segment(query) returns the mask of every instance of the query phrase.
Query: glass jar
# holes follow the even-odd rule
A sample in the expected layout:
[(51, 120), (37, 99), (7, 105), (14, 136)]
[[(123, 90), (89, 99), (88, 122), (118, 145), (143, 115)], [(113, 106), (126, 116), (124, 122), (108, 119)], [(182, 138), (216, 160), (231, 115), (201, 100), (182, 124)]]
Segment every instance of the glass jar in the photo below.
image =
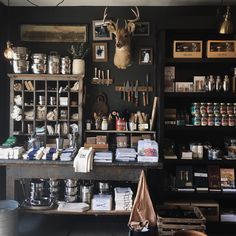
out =
[(91, 120), (87, 120), (86, 123), (86, 130), (91, 130)]
[(200, 114), (200, 103), (192, 103), (191, 108), (191, 113), (193, 116), (197, 114)]
[(214, 75), (210, 75), (210, 77), (208, 81), (208, 91), (210, 91), (210, 92), (215, 90), (215, 80), (213, 76)]
[(200, 126), (201, 124), (201, 115), (197, 114), (193, 117), (193, 125), (196, 126)]
[(106, 117), (104, 117), (106, 116), (102, 117), (101, 130), (108, 130), (108, 122)]
[(228, 75), (225, 75), (224, 77), (223, 86), (223, 90), (224, 92), (228, 92), (230, 89), (230, 83)]
[(121, 131), (127, 130), (126, 129), (126, 121), (124, 119), (118, 118), (116, 120), (116, 130)]

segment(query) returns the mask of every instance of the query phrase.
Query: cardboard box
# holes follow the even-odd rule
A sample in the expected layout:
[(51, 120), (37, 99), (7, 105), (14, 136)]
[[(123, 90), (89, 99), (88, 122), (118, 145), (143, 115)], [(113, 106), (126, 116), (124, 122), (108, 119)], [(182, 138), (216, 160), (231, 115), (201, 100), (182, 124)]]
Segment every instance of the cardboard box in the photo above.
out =
[(196, 40), (175, 40), (173, 44), (173, 58), (202, 58), (202, 41)]

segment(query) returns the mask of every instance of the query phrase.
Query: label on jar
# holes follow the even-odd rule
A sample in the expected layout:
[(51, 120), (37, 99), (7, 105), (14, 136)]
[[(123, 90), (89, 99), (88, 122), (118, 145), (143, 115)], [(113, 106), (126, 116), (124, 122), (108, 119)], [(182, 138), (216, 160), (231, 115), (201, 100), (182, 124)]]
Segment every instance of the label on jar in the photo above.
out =
[(214, 115), (213, 114), (209, 114), (208, 117), (208, 126), (214, 126)]
[(223, 114), (222, 117), (222, 122), (221, 120), (222, 126), (228, 126), (228, 115), (227, 114)]
[(207, 115), (202, 115), (201, 120), (201, 126), (207, 126), (208, 122), (208, 120)]
[(221, 115), (215, 115), (215, 126), (221, 126)]
[(229, 121), (228, 119), (229, 125), (230, 126), (235, 126), (235, 116), (231, 114), (229, 116)]

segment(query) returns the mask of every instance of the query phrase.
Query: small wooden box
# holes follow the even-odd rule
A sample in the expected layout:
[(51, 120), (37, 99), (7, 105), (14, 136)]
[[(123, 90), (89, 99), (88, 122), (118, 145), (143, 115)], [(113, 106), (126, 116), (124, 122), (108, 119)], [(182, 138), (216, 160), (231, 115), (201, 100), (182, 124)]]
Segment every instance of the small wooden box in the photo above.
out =
[(84, 147), (87, 148), (91, 147), (95, 149), (95, 151), (108, 151), (108, 144), (90, 144), (84, 143)]
[(176, 58), (202, 58), (202, 41), (196, 40), (175, 40), (173, 46), (173, 57)]
[(158, 235), (162, 236), (163, 235), (172, 235), (175, 231), (184, 229), (187, 230), (196, 230), (204, 232), (206, 228), (205, 225), (206, 220), (204, 216), (202, 214), (198, 207), (189, 206), (187, 205), (183, 206), (165, 205), (157, 208), (157, 219)]
[(236, 58), (236, 40), (208, 40), (207, 43), (207, 57), (210, 58)]

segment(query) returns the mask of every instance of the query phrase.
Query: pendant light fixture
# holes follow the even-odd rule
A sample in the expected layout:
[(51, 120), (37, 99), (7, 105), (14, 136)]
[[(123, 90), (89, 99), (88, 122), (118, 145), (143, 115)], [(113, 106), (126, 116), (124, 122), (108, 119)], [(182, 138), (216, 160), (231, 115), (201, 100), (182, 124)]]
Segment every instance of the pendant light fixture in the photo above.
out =
[(230, 6), (228, 4), (227, 6), (227, 10), (224, 16), (223, 15), (224, 19), (220, 26), (219, 31), (220, 34), (232, 34), (233, 32), (233, 25), (230, 19), (230, 14), (231, 14), (230, 10)]
[[(12, 60), (13, 58), (13, 50), (12, 48), (13, 44), (8, 40), (6, 44), (7, 46), (4, 52), (4, 57), (9, 60)], [(7, 37), (9, 37), (9, 12), (10, 0), (8, 0), (7, 15), (7, 30), (8, 34)]]

